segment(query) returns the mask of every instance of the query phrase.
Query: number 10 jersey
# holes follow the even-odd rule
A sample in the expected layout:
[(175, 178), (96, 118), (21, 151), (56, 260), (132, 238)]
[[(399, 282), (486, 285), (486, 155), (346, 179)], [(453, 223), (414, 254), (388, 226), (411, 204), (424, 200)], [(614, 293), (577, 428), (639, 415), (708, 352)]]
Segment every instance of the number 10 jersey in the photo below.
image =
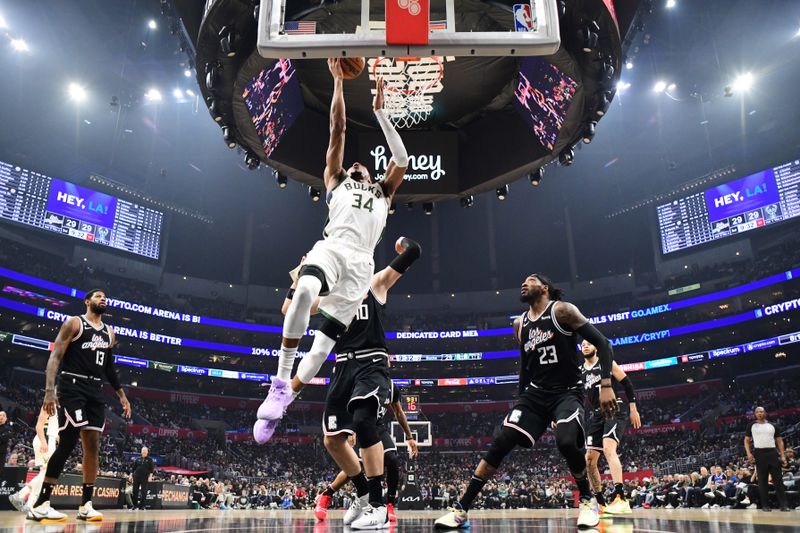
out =
[(521, 363), (520, 372), (520, 393), (530, 386), (545, 389), (561, 389), (572, 388), (582, 384), (582, 374), (580, 368), (582, 361), (573, 332), (558, 324), (555, 311), (556, 301), (551, 301), (540, 316), (534, 320), (530, 315), (530, 310), (521, 315), (519, 335)]

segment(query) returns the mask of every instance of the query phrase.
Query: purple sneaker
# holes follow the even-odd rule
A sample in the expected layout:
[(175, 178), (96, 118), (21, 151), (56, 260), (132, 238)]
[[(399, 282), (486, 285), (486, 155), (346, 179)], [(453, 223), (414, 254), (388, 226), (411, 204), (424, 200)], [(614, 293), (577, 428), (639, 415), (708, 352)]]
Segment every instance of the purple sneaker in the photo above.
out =
[(254, 439), (259, 444), (264, 444), (270, 440), (279, 424), (279, 420), (257, 420), (254, 425), (253, 430)]
[(273, 378), (269, 392), (266, 398), (257, 411), (257, 418), (263, 420), (280, 420), (286, 409), (294, 399), (290, 385), (286, 382), (277, 378)]

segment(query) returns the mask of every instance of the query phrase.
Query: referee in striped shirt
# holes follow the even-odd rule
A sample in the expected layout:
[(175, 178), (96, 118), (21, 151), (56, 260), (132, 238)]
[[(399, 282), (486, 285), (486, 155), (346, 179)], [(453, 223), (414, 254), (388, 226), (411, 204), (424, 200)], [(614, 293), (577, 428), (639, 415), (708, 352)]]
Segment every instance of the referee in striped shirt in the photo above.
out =
[(765, 408), (758, 406), (755, 410), (756, 420), (748, 426), (744, 442), (748, 462), (755, 462), (759, 491), (760, 503), (762, 511), (771, 511), (768, 496), (768, 479), (771, 474), (776, 491), (778, 501), (781, 507), (781, 511), (789, 511), (782, 477), (781, 464), (786, 464), (784, 444), (777, 426), (767, 421)]

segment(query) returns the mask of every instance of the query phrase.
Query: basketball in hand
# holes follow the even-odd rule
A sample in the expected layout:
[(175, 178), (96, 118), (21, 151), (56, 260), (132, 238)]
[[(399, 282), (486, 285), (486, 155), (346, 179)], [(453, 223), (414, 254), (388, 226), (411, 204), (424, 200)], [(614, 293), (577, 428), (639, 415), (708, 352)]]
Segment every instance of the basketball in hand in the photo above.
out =
[(365, 67), (365, 59), (361, 57), (347, 57), (339, 59), (342, 69), (344, 80), (350, 80), (356, 78), (362, 73)]
[(403, 244), (403, 241), (404, 237), (400, 236), (402, 237), (399, 237), (395, 244), (395, 249), (397, 253), (397, 254), (401, 254), (405, 252), (406, 248)]

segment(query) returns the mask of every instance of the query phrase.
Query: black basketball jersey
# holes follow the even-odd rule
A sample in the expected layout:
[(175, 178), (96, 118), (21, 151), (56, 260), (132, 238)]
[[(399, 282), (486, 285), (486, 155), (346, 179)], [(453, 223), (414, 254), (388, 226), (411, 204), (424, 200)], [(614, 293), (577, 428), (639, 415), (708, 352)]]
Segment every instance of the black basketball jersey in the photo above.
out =
[(393, 381), (391, 384), (390, 394), (387, 403), (380, 408), (378, 414), (378, 428), (387, 428), (390, 423), (390, 419), (388, 415), (390, 409), (389, 405), (400, 400), (401, 395), (401, 391)]
[(370, 289), (349, 326), (338, 340), (334, 348), (335, 353), (357, 352), (367, 350), (379, 350), (388, 352), (383, 324), (385, 313), (385, 304), (378, 301)]
[(529, 385), (544, 389), (563, 388), (572, 388), (582, 384), (580, 366), (582, 357), (579, 353), (573, 333), (565, 329), (558, 324), (555, 313), (555, 301), (550, 301), (540, 317), (532, 319), (529, 311), (522, 314), (519, 334), (521, 357), (520, 380), (520, 391)]
[[(595, 410), (600, 410), (600, 402), (599, 397), (601, 385), (601, 365), (598, 359), (592, 367), (588, 368), (583, 364), (580, 366), (586, 394), (590, 409)], [(612, 378), (611, 382), (620, 408), (622, 408), (622, 401), (616, 393), (615, 380)]]
[(111, 339), (108, 326), (104, 323), (98, 330), (83, 316), (79, 316), (80, 324), (80, 330), (76, 337), (71, 341), (66, 350), (61, 367), (61, 371), (86, 376), (98, 378), (103, 378), (107, 358), (111, 358)]

